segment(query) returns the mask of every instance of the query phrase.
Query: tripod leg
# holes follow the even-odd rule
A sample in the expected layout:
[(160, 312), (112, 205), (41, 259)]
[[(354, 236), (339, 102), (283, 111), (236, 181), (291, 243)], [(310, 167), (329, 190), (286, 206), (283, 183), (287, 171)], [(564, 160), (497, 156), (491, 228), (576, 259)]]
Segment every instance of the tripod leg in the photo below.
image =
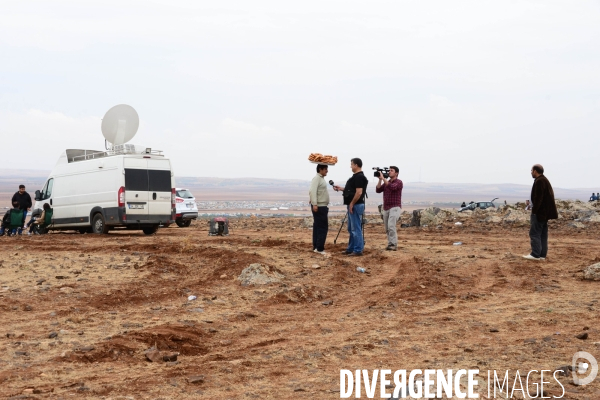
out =
[(366, 241), (364, 233), (365, 219), (365, 214), (364, 211), (361, 217), (361, 227), (363, 239), (363, 248), (365, 244), (366, 246)]
[(334, 244), (336, 244), (336, 242), (343, 227), (345, 221), (348, 215), (348, 213), (347, 212), (343, 219), (339, 230), (334, 241)]

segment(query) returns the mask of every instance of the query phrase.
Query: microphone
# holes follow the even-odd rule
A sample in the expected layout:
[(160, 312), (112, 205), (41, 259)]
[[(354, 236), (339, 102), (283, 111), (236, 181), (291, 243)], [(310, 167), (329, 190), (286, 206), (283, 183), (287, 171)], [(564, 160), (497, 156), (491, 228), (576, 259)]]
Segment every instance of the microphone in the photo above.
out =
[(329, 180), (329, 182), (328, 183), (332, 186), (334, 186), (334, 181), (333, 180)]

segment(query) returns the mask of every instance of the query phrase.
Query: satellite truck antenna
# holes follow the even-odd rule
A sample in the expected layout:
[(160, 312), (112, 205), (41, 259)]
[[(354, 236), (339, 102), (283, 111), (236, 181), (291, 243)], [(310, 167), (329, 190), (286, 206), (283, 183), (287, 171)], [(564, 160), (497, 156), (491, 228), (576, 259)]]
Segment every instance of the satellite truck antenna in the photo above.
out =
[(101, 127), (101, 131), (107, 142), (111, 144), (110, 150), (114, 150), (115, 146), (123, 145), (132, 139), (137, 132), (139, 125), (139, 116), (133, 107), (125, 104), (121, 104), (113, 107), (107, 111), (102, 120)]

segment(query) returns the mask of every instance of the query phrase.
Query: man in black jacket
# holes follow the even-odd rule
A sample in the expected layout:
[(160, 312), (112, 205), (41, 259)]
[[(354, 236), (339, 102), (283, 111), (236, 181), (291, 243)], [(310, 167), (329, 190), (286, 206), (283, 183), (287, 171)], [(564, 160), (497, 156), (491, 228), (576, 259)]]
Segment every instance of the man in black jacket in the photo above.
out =
[(558, 218), (558, 214), (555, 202), (553, 190), (551, 185), (547, 178), (543, 175), (545, 169), (539, 164), (535, 164), (531, 170), (531, 175), (535, 180), (531, 192), (532, 213), (530, 221), (530, 231), (531, 253), (522, 257), (529, 260), (545, 260), (548, 249), (548, 220)]
[(18, 202), (21, 210), (23, 210), (23, 219), (21, 227), (19, 230), (19, 234), (21, 234), (26, 219), (27, 213), (31, 209), (32, 205), (32, 200), (29, 194), (25, 190), (25, 185), (19, 185), (19, 191), (14, 194), (12, 198), (12, 202)]

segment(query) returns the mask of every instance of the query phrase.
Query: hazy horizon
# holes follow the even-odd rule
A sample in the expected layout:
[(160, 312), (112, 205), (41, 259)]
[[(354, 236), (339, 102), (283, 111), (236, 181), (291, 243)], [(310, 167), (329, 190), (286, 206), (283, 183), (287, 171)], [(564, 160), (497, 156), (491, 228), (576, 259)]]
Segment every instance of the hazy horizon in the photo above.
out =
[[(203, 177), (186, 177), (175, 174), (176, 186), (190, 189), (198, 200), (234, 200), (245, 201), (262, 199), (294, 201), (306, 201), (310, 179), (301, 180), (297, 179), (243, 177), (237, 178)], [(509, 202), (523, 201), (529, 197), (532, 182), (528, 185), (509, 183), (454, 183), (432, 182), (412, 182), (404, 181), (403, 202), (441, 202), (488, 201), (497, 196), (501, 203), (505, 200)], [(36, 170), (16, 170), (0, 169), (0, 194), (11, 195), (22, 182), (30, 192), (41, 189), (50, 171)], [(587, 202), (592, 191), (599, 192), (600, 188), (563, 188), (553, 185), (556, 198), (563, 199), (577, 199)], [(375, 194), (376, 179), (370, 174), (368, 192), (370, 201), (381, 201), (381, 194)], [(330, 187), (331, 202), (341, 201), (341, 194), (333, 192)], [(334, 182), (343, 184), (349, 176), (345, 176)]]

